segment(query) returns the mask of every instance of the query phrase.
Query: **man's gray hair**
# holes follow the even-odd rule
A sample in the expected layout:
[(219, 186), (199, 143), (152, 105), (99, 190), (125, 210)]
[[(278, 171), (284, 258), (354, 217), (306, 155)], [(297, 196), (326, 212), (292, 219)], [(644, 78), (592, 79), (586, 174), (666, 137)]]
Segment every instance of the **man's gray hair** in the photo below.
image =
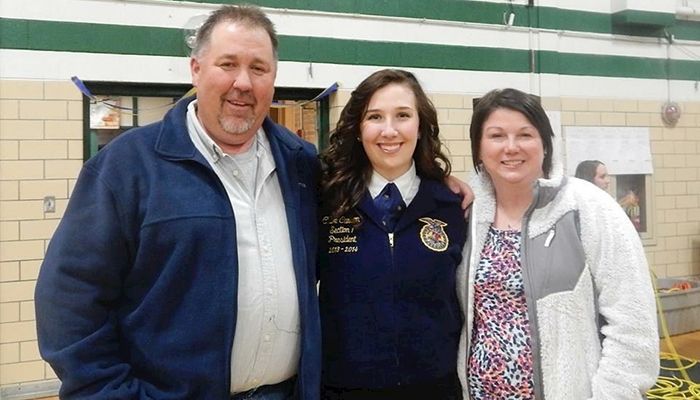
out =
[(252, 5), (243, 4), (241, 5), (229, 5), (223, 6), (211, 13), (197, 32), (195, 46), (192, 52), (192, 56), (196, 57), (200, 56), (209, 43), (213, 29), (221, 22), (233, 22), (242, 24), (250, 28), (260, 28), (265, 30), (268, 34), (272, 43), (274, 60), (278, 60), (278, 41), (276, 31), (273, 23), (259, 7)]

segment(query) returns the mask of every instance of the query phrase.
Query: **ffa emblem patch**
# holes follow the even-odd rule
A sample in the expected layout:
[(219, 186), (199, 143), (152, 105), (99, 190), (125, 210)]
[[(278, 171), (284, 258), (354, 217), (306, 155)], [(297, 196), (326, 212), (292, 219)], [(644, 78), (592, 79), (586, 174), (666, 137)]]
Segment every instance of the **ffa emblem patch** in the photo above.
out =
[(448, 224), (439, 220), (427, 217), (423, 217), (418, 220), (426, 224), (420, 229), (420, 238), (423, 244), (428, 248), (434, 251), (439, 252), (445, 251), (448, 247), (449, 241), (448, 235), (443, 228)]

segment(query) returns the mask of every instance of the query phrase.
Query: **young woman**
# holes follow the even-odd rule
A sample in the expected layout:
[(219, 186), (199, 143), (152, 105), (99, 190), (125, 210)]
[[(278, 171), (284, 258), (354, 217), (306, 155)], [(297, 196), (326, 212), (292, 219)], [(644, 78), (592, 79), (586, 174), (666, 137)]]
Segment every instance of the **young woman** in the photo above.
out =
[(575, 172), (575, 177), (581, 179), (587, 180), (602, 189), (607, 191), (610, 183), (610, 178), (605, 164), (597, 160), (586, 160), (579, 163)]
[(553, 166), (553, 132), (545, 113), (535, 97), (513, 89), (491, 91), (480, 99), (474, 110), (470, 131), (473, 159), (477, 174), (471, 185), (475, 194), (471, 217), (466, 269), (459, 272), (459, 293), (466, 310), (466, 319), (462, 336), (458, 366), (465, 397), (472, 400), (525, 399), (555, 400), (600, 399), (641, 399), (645, 391), (654, 384), (659, 367), (656, 311), (647, 262), (637, 233), (624, 213), (608, 194), (591, 188), (581, 180), (564, 178)]
[(323, 342), (323, 381), (322, 398), (351, 400), (420, 398), (437, 400), (462, 398), (456, 371), (457, 350), (461, 325), (461, 315), (455, 289), (455, 276), (465, 240), (466, 228), (460, 197), (452, 193), (443, 183), (450, 170), (449, 159), (442, 153), (436, 111), (413, 74), (400, 70), (382, 70), (371, 75), (358, 86), (343, 110), (327, 151), (322, 156), (325, 168), (322, 180), (323, 213), (321, 235), (320, 293)]

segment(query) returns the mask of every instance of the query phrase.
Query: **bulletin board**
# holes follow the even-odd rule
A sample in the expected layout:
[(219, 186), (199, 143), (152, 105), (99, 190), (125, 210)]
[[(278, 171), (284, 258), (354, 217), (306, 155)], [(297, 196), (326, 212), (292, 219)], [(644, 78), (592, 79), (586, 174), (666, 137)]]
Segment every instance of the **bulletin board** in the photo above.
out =
[(584, 160), (600, 160), (606, 165), (610, 174), (617, 175), (653, 174), (653, 172), (649, 133), (649, 128), (639, 127), (564, 127), (564, 134), (566, 157), (566, 175), (573, 175), (578, 164)]

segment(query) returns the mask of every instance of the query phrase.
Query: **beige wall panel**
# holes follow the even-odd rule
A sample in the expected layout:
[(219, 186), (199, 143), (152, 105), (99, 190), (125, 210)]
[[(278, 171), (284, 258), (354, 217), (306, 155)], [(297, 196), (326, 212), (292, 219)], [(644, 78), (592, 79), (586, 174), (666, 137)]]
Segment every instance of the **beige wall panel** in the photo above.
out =
[(0, 119), (19, 119), (19, 100), (0, 100)]
[(33, 361), (29, 362), (24, 362), (12, 364), (0, 365), (0, 384), (4, 385), (8, 384), (40, 380), (44, 380), (44, 365), (43, 361)]
[(561, 111), (573, 111), (575, 112), (588, 111), (588, 102), (586, 99), (570, 98), (561, 98)]
[(637, 102), (638, 110), (640, 112), (645, 112), (653, 114), (660, 114), (662, 109), (662, 103), (658, 101), (641, 100)]
[(6, 343), (4, 344), (0, 344), (0, 364), (16, 363), (20, 361), (20, 348), (19, 343)]
[(19, 221), (2, 221), (0, 224), (0, 241), (8, 241), (19, 240)]
[(643, 113), (626, 113), (626, 122), (628, 126), (635, 126), (646, 127), (650, 125), (651, 118), (649, 114)]
[(66, 119), (68, 116), (68, 106), (66, 101), (60, 101), (54, 100), (50, 101), (38, 100), (21, 100), (19, 106), (20, 119), (44, 120), (59, 119)]
[(83, 140), (68, 140), (68, 159), (74, 159), (83, 160)]
[(83, 128), (82, 121), (67, 121), (45, 121), (45, 139), (73, 139), (82, 141), (83, 137)]
[(82, 94), (74, 84), (70, 81), (46, 81), (44, 84), (44, 99), (49, 100), (82, 100)]
[(20, 280), (36, 280), (38, 276), (42, 262), (42, 260), (25, 260), (20, 262), (19, 270), (20, 272)]
[(464, 96), (456, 94), (446, 94), (437, 93), (433, 94), (429, 94), (429, 97), (432, 101), (435, 108), (460, 109), (464, 108)]
[(638, 102), (635, 100), (613, 100), (613, 110), (623, 112), (635, 112), (639, 111), (638, 106)]
[(44, 125), (43, 121), (33, 120), (0, 120), (0, 139), (7, 140), (16, 139), (14, 140), (42, 139), (44, 134)]
[(45, 163), (45, 176), (50, 179), (61, 178), (76, 178), (83, 164), (82, 160), (47, 160)]
[(0, 98), (5, 99), (39, 99), (43, 98), (44, 92), (44, 83), (40, 81), (30, 81), (0, 80)]
[(16, 322), (20, 320), (20, 302), (9, 302), (7, 303), (0, 303), (0, 323), (12, 322)]
[(19, 197), (23, 200), (31, 200), (42, 199), (46, 196), (54, 196), (57, 198), (67, 198), (68, 192), (67, 193), (68, 184), (67, 180), (63, 179), (61, 180), (32, 180), (19, 182)]
[(471, 111), (463, 109), (448, 109), (447, 118), (443, 121), (438, 121), (439, 123), (456, 124), (464, 124), (469, 125), (471, 118)]
[(444, 124), (441, 122), (439, 122), (440, 132), (440, 136), (442, 140), (461, 140), (468, 139), (468, 133), (465, 133), (465, 125), (456, 125)]
[(68, 101), (68, 120), (77, 120), (82, 122), (83, 118), (83, 106), (82, 101)]
[(34, 321), (19, 321), (21, 322), (4, 323), (0, 325), (0, 343), (9, 343), (30, 340), (36, 340), (36, 327)]
[[(700, 235), (700, 223), (696, 222), (684, 222), (677, 224), (678, 234), (691, 236), (694, 235)], [(683, 260), (686, 261), (691, 261), (689, 260)]]
[(10, 160), (6, 161), (0, 161), (0, 180), (11, 180), (34, 179), (38, 179), (43, 178), (44, 170), (44, 162), (40, 160), (31, 161), (31, 160)]
[[(20, 320), (25, 321), (30, 321), (35, 320), (35, 305), (33, 300), (28, 301), (22, 301), (20, 304)], [(31, 343), (35, 346), (36, 342)], [(23, 361), (27, 361), (24, 358)]]
[(68, 144), (66, 140), (24, 140), (19, 142), (19, 155), (21, 160), (30, 160), (63, 159), (68, 158)]
[(696, 181), (698, 178), (698, 168), (677, 168), (675, 172), (676, 180), (681, 181)]
[(614, 101), (611, 99), (592, 99), (587, 102), (588, 111), (594, 111), (598, 112), (609, 113), (614, 110)]
[(624, 113), (606, 112), (602, 112), (600, 119), (602, 125), (607, 126), (625, 126), (627, 121), (626, 122), (626, 117)]
[(20, 263), (17, 261), (9, 261), (7, 262), (0, 262), (0, 282), (16, 281), (20, 280)]
[(575, 124), (579, 126), (601, 126), (601, 117), (600, 113), (594, 112), (575, 112)]
[(2, 291), (0, 294), (0, 303), (10, 302), (25, 301), (33, 300), (34, 290), (36, 285), (36, 281), (17, 281), (15, 282), (4, 282), (0, 283), (0, 288)]
[(50, 239), (53, 235), (59, 222), (57, 219), (46, 219), (48, 220), (20, 221), (20, 240)]
[(23, 220), (43, 219), (43, 202), (34, 200), (34, 201), (27, 200), (25, 201), (6, 201), (0, 202), (0, 221)]
[(29, 361), (41, 361), (41, 356), (38, 349), (38, 341), (27, 341), (20, 343), (20, 360), (24, 362)]
[[(35, 240), (31, 241), (20, 241), (0, 242), (0, 261), (15, 261), (35, 259), (41, 259), (44, 255), (44, 242), (41, 240)], [(0, 299), (7, 294), (5, 293), (0, 293)]]
[(19, 199), (19, 181), (0, 181), (0, 200), (15, 200)]
[(19, 160), (19, 141), (13, 140), (0, 140), (0, 160)]

